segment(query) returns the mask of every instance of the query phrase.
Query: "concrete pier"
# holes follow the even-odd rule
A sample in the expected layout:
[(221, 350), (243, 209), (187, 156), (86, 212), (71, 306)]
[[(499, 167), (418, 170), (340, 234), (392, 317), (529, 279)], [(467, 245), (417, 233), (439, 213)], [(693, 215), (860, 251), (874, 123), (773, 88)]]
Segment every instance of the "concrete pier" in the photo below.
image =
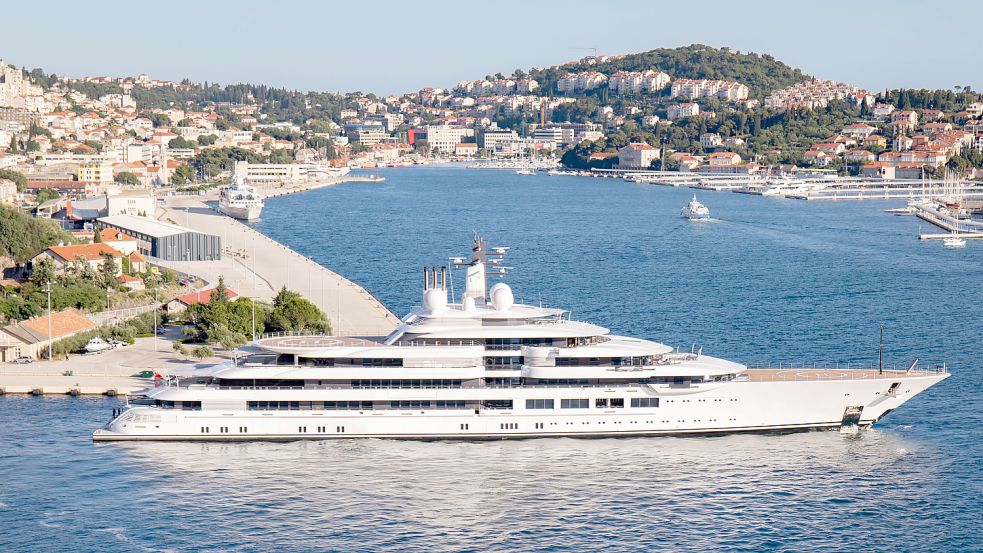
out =
[(198, 276), (214, 284), (222, 275), (227, 285), (241, 295), (269, 302), (283, 286), (301, 294), (328, 315), (335, 333), (379, 335), (388, 333), (398, 324), (399, 318), (362, 287), (230, 217), (221, 214), (209, 207), (196, 197), (172, 197), (167, 199), (159, 219), (200, 231), (218, 235), (223, 239), (223, 260), (190, 262), (174, 261), (155, 262), (178, 271)]
[(153, 379), (137, 377), (142, 371), (154, 371), (166, 376), (172, 374), (187, 374), (195, 370), (224, 361), (225, 357), (220, 356), (202, 360), (182, 357), (172, 350), (172, 340), (181, 337), (181, 328), (167, 328), (165, 336), (154, 338), (138, 338), (134, 344), (96, 354), (72, 355), (67, 359), (52, 361), (39, 360), (28, 364), (0, 363), (0, 394), (59, 395), (100, 395), (125, 396), (154, 385)]

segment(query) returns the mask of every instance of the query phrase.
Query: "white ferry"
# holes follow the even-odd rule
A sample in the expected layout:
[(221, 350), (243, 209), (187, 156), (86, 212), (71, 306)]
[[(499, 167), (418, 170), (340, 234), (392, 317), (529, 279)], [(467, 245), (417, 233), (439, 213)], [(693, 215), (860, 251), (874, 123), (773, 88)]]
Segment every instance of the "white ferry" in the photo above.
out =
[(240, 220), (254, 220), (259, 218), (264, 205), (262, 197), (253, 186), (246, 185), (240, 175), (233, 175), (233, 184), (220, 188), (219, 211), (224, 214)]
[(948, 376), (946, 368), (895, 370), (784, 368), (754, 369), (695, 350), (683, 353), (661, 343), (611, 334), (607, 328), (572, 319), (570, 311), (515, 303), (510, 286), (500, 281), (486, 290), (486, 274), (504, 274), (501, 262), (508, 248), (491, 248), (476, 235), (471, 261), (453, 257), (451, 265), (466, 268), (465, 291), (460, 302), (448, 301), (447, 268), (424, 268), (422, 304), (411, 311), (390, 335), (379, 337), (275, 336), (255, 340), (256, 352), (215, 367), (205, 375), (168, 381), (146, 391), (141, 404), (128, 406), (92, 435), (95, 441), (158, 440), (280, 440), (350, 438), (469, 439), (677, 435), (866, 427)]

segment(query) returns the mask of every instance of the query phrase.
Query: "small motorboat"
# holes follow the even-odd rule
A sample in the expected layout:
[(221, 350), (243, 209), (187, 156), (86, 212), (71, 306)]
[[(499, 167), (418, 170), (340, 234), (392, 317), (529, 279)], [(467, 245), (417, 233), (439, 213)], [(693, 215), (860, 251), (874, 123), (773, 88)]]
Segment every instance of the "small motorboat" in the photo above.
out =
[(706, 206), (697, 200), (695, 194), (687, 206), (683, 208), (681, 212), (682, 216), (690, 220), (704, 220), (709, 218), (710, 212)]
[(516, 173), (518, 175), (531, 176), (535, 176), (536, 172), (532, 170), (521, 169), (523, 170), (517, 170)]
[(114, 347), (113, 345), (99, 337), (96, 337), (89, 340), (86, 344), (84, 348), (86, 352), (91, 353), (96, 353), (101, 352)]

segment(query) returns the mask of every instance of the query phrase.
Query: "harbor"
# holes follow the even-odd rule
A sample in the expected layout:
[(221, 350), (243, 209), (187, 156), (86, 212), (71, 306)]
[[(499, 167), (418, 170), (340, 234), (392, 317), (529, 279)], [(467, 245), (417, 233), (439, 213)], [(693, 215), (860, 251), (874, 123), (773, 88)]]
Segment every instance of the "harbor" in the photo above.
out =
[(159, 265), (185, 274), (194, 275), (214, 285), (221, 276), (228, 286), (240, 295), (269, 302), (282, 287), (298, 292), (322, 310), (328, 317), (335, 333), (356, 333), (385, 334), (397, 324), (398, 318), (377, 299), (361, 286), (334, 272), (311, 259), (257, 231), (248, 225), (220, 214), (212, 207), (198, 198), (177, 196), (164, 199), (159, 219), (191, 229), (216, 235), (222, 239), (224, 254), (221, 259), (210, 261), (157, 261)]

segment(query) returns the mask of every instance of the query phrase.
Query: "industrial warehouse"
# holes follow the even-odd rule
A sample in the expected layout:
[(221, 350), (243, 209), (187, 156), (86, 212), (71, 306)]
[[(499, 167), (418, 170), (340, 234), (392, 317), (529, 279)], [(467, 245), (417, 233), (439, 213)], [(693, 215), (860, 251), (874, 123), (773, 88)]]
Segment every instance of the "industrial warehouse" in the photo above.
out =
[(97, 226), (101, 228), (113, 228), (137, 239), (139, 253), (165, 261), (209, 261), (221, 259), (222, 246), (220, 237), (171, 224), (136, 216), (120, 214), (97, 219)]

